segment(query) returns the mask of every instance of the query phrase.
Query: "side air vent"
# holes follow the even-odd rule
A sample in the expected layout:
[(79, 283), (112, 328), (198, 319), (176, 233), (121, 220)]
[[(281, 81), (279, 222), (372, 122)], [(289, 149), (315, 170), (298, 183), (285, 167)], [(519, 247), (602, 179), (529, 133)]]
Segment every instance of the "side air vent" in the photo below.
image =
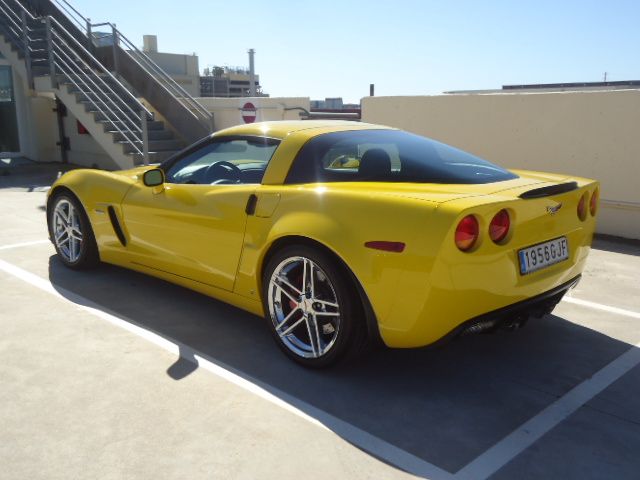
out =
[(126, 246), (127, 242), (126, 238), (123, 232), (116, 214), (115, 210), (113, 206), (108, 206), (108, 214), (113, 227), (115, 233), (122, 245)]
[(543, 187), (527, 191), (518, 196), (523, 199), (530, 199), (539, 198), (556, 195), (572, 191), (578, 188), (577, 182), (569, 182), (560, 184)]

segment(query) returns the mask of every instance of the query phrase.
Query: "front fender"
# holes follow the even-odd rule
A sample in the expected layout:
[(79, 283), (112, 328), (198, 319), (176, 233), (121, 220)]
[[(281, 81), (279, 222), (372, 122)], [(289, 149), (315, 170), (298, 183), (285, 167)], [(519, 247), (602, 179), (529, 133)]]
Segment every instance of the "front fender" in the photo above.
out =
[(122, 219), (120, 206), (124, 197), (133, 184), (139, 181), (139, 176), (147, 167), (124, 171), (112, 172), (90, 169), (81, 169), (69, 171), (58, 179), (52, 186), (48, 193), (48, 209), (51, 200), (60, 190), (65, 189), (74, 194), (82, 205), (91, 223), (100, 252), (113, 248), (121, 248), (120, 243), (111, 224), (107, 210), (109, 206), (113, 207), (118, 217)]

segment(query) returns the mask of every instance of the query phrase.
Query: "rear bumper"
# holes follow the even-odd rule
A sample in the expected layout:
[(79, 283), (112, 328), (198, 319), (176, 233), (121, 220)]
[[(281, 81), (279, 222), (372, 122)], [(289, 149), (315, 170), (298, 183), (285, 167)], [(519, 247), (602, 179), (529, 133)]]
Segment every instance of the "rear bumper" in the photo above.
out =
[(557, 304), (569, 290), (575, 287), (581, 279), (581, 275), (577, 275), (576, 277), (561, 285), (534, 297), (507, 306), (478, 316), (467, 321), (460, 325), (442, 339), (443, 341), (459, 335), (467, 333), (475, 333), (489, 330), (517, 322), (523, 322), (532, 316), (536, 317), (540, 317), (551, 312)]

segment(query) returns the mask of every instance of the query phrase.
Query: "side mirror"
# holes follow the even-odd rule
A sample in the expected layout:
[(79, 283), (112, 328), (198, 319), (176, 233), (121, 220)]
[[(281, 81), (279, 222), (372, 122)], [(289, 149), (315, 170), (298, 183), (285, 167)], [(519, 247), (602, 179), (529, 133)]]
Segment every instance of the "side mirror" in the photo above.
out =
[(155, 168), (145, 172), (143, 175), (143, 181), (144, 185), (150, 187), (154, 187), (162, 185), (165, 181), (164, 173), (160, 168)]

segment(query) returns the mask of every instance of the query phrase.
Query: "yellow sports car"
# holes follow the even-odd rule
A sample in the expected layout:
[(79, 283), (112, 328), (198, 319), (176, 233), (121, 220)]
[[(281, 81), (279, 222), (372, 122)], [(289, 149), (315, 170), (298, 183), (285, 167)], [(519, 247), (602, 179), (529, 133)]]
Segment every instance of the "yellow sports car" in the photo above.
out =
[(325, 367), (379, 340), (391, 348), (421, 347), (459, 334), (522, 326), (530, 316), (541, 316), (551, 311), (567, 290), (578, 282), (590, 249), (598, 206), (598, 183), (587, 179), (527, 171), (510, 171), (441, 143), (396, 129), (360, 123), (333, 121), (260, 122), (223, 130), (205, 138), (161, 164), (124, 171), (76, 170), (63, 175), (48, 192), (47, 215), (50, 236), (62, 263), (72, 268), (92, 267), (101, 261), (140, 271), (198, 291), (266, 318), (277, 343), (290, 358), (306, 366)]

